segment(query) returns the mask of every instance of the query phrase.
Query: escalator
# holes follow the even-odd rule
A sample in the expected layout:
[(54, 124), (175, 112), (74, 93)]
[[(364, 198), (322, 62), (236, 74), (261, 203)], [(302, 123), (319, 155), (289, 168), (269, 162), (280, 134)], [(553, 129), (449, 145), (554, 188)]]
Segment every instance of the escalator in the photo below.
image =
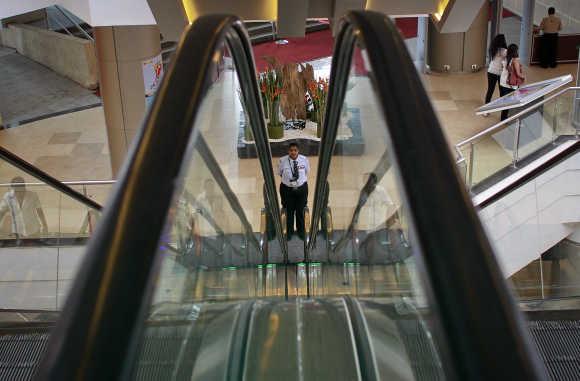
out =
[[(30, 332), (5, 331), (0, 353), (20, 353), (22, 357), (1, 363), (9, 379), (29, 379), (35, 370), (37, 380), (182, 379), (342, 379), (347, 380), (546, 379), (546, 372), (498, 266), (491, 247), (461, 181), (436, 118), (396, 28), (383, 14), (351, 11), (343, 20), (336, 42), (317, 168), (314, 198), (306, 240), (286, 242), (270, 151), (249, 40), (240, 20), (231, 16), (205, 16), (186, 29), (172, 64), (130, 152), (88, 248), (55, 327), (21, 327)], [(364, 134), (364, 152), (358, 157), (342, 155), (336, 143), (348, 133), (347, 126)], [(254, 142), (258, 160), (239, 159), (232, 144), (240, 139)], [(16, 373), (26, 364), (27, 374)]]

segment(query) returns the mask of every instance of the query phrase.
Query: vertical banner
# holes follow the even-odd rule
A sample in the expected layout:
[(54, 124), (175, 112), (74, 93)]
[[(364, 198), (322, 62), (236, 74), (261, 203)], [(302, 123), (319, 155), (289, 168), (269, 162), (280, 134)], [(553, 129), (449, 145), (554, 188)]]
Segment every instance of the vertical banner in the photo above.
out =
[(152, 103), (155, 94), (160, 83), (161, 79), (163, 75), (163, 66), (161, 53), (159, 56), (153, 57), (142, 62), (142, 69), (144, 82), (145, 94), (145, 98), (146, 108), (149, 108)]

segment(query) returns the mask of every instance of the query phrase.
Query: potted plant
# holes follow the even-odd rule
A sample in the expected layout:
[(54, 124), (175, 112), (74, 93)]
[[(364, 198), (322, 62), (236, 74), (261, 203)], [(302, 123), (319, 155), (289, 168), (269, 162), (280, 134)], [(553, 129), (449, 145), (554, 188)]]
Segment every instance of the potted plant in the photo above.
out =
[(319, 78), (318, 81), (313, 81), (309, 82), (308, 87), (309, 93), (314, 107), (313, 112), (314, 117), (314, 121), (317, 125), (317, 130), (316, 134), (319, 139), (321, 137), (327, 98), (328, 92), (328, 87), (329, 83), (328, 79)]
[(283, 90), (282, 72), (271, 63), (265, 73), (261, 73), (258, 78), (261, 92), (264, 100), (265, 100), (268, 131), (269, 138), (274, 139), (282, 139), (284, 130), (282, 122), (280, 120), (280, 100)]

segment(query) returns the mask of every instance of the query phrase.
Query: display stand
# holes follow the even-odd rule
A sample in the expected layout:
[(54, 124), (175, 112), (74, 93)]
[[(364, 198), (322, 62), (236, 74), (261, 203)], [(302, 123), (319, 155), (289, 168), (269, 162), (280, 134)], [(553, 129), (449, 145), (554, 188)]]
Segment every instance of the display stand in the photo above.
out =
[(566, 75), (522, 86), (513, 92), (502, 97), (496, 99), (480, 107), (475, 110), (476, 115), (480, 115), (492, 113), (504, 110), (514, 110), (514, 113), (521, 111), (527, 106), (531, 105), (532, 103), (541, 101), (547, 94), (571, 82), (573, 78), (571, 74)]
[[(504, 110), (511, 110), (510, 114), (513, 115), (524, 110), (534, 104), (542, 101), (546, 95), (573, 81), (571, 74), (558, 77), (538, 82), (523, 86), (511, 93), (496, 99), (491, 102), (476, 109), (476, 114), (479, 115), (497, 112)], [(521, 119), (518, 146), (523, 147), (531, 142), (537, 141), (546, 133), (543, 121), (543, 107), (540, 107), (533, 113)], [(516, 124), (515, 123), (493, 135), (493, 139), (497, 141), (506, 151), (513, 151), (515, 139)]]

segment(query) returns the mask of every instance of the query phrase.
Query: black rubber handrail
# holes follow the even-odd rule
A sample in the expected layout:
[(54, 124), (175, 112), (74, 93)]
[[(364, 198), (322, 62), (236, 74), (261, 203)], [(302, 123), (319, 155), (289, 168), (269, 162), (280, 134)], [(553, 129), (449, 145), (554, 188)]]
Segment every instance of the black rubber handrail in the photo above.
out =
[(397, 169), (404, 204), (410, 216), (409, 227), (415, 238), (414, 254), (424, 280), (426, 292), (432, 302), (430, 307), (438, 318), (434, 323), (433, 330), (447, 376), (451, 378), (476, 380), (485, 379), (516, 379), (537, 380), (546, 378), (546, 372), (523, 325), (523, 319), (507, 286), (486, 235), (458, 173), (446, 140), (405, 45), (393, 23), (383, 14), (352, 10), (345, 17), (336, 41), (319, 160), (311, 234), (315, 234), (322, 210), (322, 198), (335, 143), (338, 119), (344, 98), (355, 40), (365, 49), (371, 71), (370, 79), (379, 108), (386, 123), (386, 132), (388, 136), (390, 161)]
[(119, 379), (132, 366), (145, 317), (152, 297), (162, 258), (158, 253), (158, 248), (175, 193), (180, 189), (183, 179), (181, 174), (193, 148), (191, 144), (196, 117), (208, 90), (212, 84), (212, 75), (216, 69), (215, 54), (227, 43), (234, 61), (240, 81), (243, 100), (248, 113), (266, 185), (267, 200), (273, 213), (278, 237), (286, 259), (287, 255), (286, 241), (282, 239), (278, 198), (275, 186), (271, 157), (250, 42), (239, 19), (228, 14), (199, 17), (183, 34), (169, 71), (164, 78), (142, 127), (132, 146), (121, 171), (120, 178), (99, 226), (88, 246), (87, 253), (75, 279), (60, 319), (50, 340), (49, 347), (37, 374), (39, 380), (106, 380)]
[(64, 184), (60, 181), (46, 173), (10, 151), (0, 146), (0, 158), (29, 175), (34, 177), (42, 182), (86, 206), (99, 211), (102, 211), (102, 206), (93, 200), (79, 192)]

